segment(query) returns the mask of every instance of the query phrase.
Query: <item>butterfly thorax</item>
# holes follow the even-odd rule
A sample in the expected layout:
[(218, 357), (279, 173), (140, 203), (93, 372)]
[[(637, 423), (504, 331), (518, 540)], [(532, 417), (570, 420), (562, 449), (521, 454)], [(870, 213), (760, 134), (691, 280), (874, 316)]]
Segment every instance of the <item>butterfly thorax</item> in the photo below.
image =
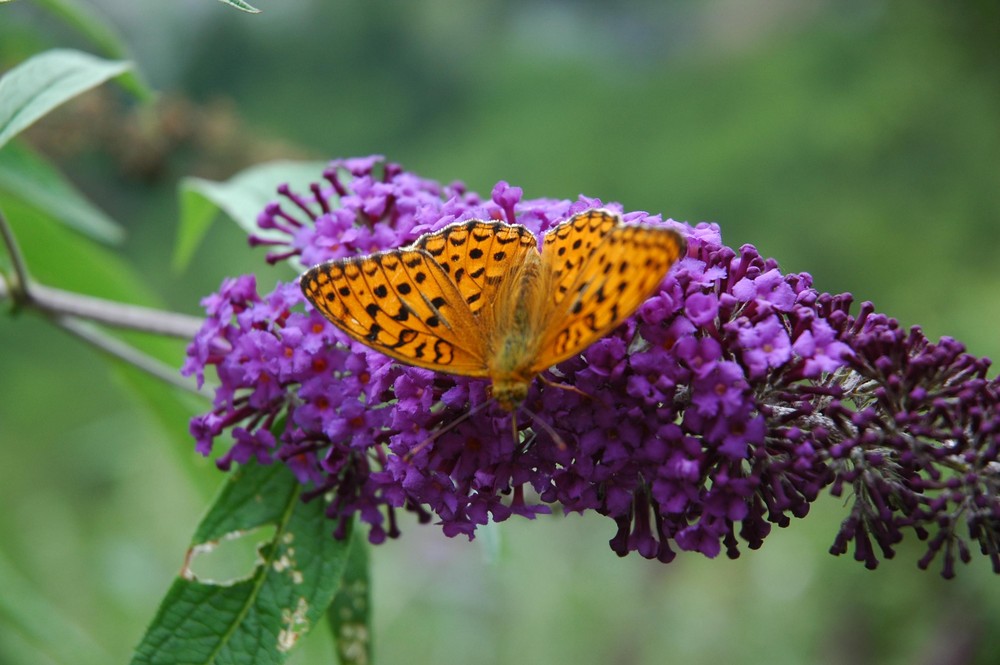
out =
[(546, 286), (540, 257), (538, 251), (530, 251), (523, 262), (504, 283), (499, 290), (491, 314), (494, 318), (493, 332), (489, 345), (489, 374), (492, 378), (493, 395), (504, 409), (511, 411), (524, 400), (531, 382), (539, 371), (535, 366), (538, 355), (539, 333), (543, 325), (544, 308), (540, 305)]

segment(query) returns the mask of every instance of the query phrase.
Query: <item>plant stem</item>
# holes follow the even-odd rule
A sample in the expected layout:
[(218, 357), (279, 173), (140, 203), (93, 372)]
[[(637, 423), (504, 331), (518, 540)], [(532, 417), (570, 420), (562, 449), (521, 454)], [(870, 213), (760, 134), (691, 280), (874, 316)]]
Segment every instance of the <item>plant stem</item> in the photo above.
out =
[(12, 230), (1, 210), (0, 213), (0, 234), (7, 248), (13, 270), (12, 279), (4, 279), (4, 294), (12, 298), (16, 305), (24, 295), (25, 286), (28, 281), (27, 269)]
[(12, 274), (0, 274), (0, 301), (10, 299), (15, 308), (33, 308), (58, 326), (107, 354), (122, 360), (174, 386), (194, 392), (198, 392), (194, 382), (180, 377), (175, 369), (144, 353), (132, 346), (97, 329), (91, 322), (114, 327), (191, 340), (201, 327), (202, 320), (196, 317), (134, 305), (130, 305), (54, 288), (35, 283), (31, 279), (13, 233), (4, 215), (0, 211), (0, 235), (11, 259)]
[(57, 316), (52, 319), (58, 326), (110, 356), (120, 359), (171, 385), (196, 394), (200, 394), (194, 381), (180, 376), (175, 368), (141, 352), (120, 340), (105, 334), (88, 322), (69, 316)]
[(56, 317), (70, 316), (85, 319), (118, 328), (134, 330), (187, 339), (192, 339), (201, 327), (202, 320), (196, 317), (134, 305), (129, 305), (32, 283), (27, 290), (29, 303), (45, 314)]
[(13, 270), (12, 274), (0, 280), (0, 300), (10, 298), (16, 307), (33, 307), (49, 317), (57, 318), (70, 316), (93, 321), (114, 327), (186, 339), (192, 339), (200, 328), (202, 322), (200, 318), (134, 305), (129, 305), (41, 285), (32, 281), (13, 233), (4, 215), (0, 211), (0, 236), (7, 248)]

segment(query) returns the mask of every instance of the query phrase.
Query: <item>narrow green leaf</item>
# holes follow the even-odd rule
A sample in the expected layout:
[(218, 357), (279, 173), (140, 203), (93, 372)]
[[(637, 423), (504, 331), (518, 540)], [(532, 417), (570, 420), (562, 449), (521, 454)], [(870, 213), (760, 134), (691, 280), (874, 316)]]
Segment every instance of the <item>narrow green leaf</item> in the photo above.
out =
[[(325, 503), (318, 499), (306, 504), (300, 500), (300, 486), (290, 471), (282, 465), (263, 466), (251, 463), (235, 471), (198, 529), (183, 574), (173, 584), (135, 654), (133, 663), (150, 664), (200, 663), (256, 663), (265, 665), (283, 663), (296, 643), (322, 618), (342, 581), (351, 540), (336, 541), (331, 535), (331, 524), (324, 515)], [(221, 584), (197, 580), (190, 571), (190, 560), (222, 541), (249, 537), (248, 531), (269, 526), (273, 528), (273, 535), (258, 547), (259, 564), (245, 578)]]
[(260, 13), (260, 10), (247, 3), (242, 0), (220, 0), (223, 2), (243, 11), (250, 13)]
[(4, 589), (0, 596), (0, 625), (4, 626), (4, 639), (0, 641), (0, 659), (5, 658), (13, 640), (20, 642), (21, 650), (25, 655), (23, 662), (75, 663), (79, 665), (97, 665), (110, 662), (110, 655), (76, 624), (63, 615), (62, 605), (47, 601), (32, 584), (15, 570), (0, 551), (0, 588)]
[(172, 267), (175, 272), (179, 273), (186, 269), (212, 223), (218, 212), (217, 205), (201, 191), (197, 184), (200, 179), (188, 178), (183, 181), (179, 190), (180, 202), (180, 220), (178, 226), (174, 254), (172, 260)]
[(128, 70), (131, 65), (127, 62), (105, 60), (79, 51), (55, 49), (34, 56), (6, 73), (0, 80), (0, 147), (16, 135), (53, 109), (68, 100)]
[(176, 465), (187, 474), (203, 493), (206, 501), (214, 494), (214, 482), (204, 473), (206, 462), (201, 456), (193, 454), (194, 442), (188, 431), (188, 424), (192, 416), (205, 411), (208, 397), (194, 394), (180, 390), (152, 376), (133, 366), (121, 361), (114, 365), (116, 379), (121, 382), (123, 388), (136, 402), (136, 408), (145, 410), (158, 426), (166, 439), (174, 444), (167, 446), (168, 454), (176, 460)]
[[(86, 38), (104, 57), (123, 60), (129, 59), (126, 44), (114, 26), (106, 20), (92, 4), (85, 4), (75, 0), (36, 0), (36, 4), (40, 5)], [(147, 101), (153, 97), (153, 91), (136, 71), (124, 74), (120, 80), (120, 85), (140, 100)]]
[(175, 270), (182, 270), (189, 262), (215, 217), (215, 210), (221, 209), (248, 233), (267, 235), (256, 226), (257, 216), (269, 202), (277, 200), (278, 196), (276, 191), (279, 184), (287, 183), (295, 189), (306, 192), (309, 183), (320, 180), (322, 172), (327, 164), (323, 162), (302, 162), (276, 161), (255, 166), (240, 172), (227, 181), (219, 182), (198, 178), (186, 178), (180, 185), (180, 219), (173, 263)]
[[(164, 303), (149, 285), (149, 275), (142, 275), (118, 253), (95, 243), (73, 232), (47, 212), (0, 188), (0, 205), (12, 228), (24, 255), (29, 271), (35, 279), (44, 284), (122, 302), (162, 308)], [(191, 416), (205, 410), (203, 397), (179, 390), (156, 379), (123, 361), (108, 362), (124, 384), (123, 389), (146, 407), (161, 425), (164, 433), (178, 444), (168, 448), (180, 459), (178, 463), (192, 469), (192, 477), (202, 478), (204, 474), (194, 472), (204, 461), (191, 453), (193, 442), (187, 431), (187, 422)], [(112, 334), (147, 354), (179, 369), (184, 353), (185, 342), (160, 336), (125, 331)], [(7, 255), (0, 251), (0, 264)], [(0, 156), (13, 145), (0, 150)]]
[(0, 189), (0, 203), (20, 245), (30, 273), (38, 281), (46, 285), (119, 301), (157, 307), (163, 304), (153, 288), (148, 285), (149, 280), (126, 261), (120, 254), (69, 229), (46, 212)]
[(16, 141), (0, 149), (0, 188), (48, 214), (53, 218), (95, 240), (109, 244), (117, 244), (124, 238), (124, 230), (117, 223), (90, 202), (44, 158)]
[(372, 662), (371, 591), (368, 541), (355, 531), (352, 538), (342, 582), (327, 615), (336, 646), (341, 665), (365, 665)]

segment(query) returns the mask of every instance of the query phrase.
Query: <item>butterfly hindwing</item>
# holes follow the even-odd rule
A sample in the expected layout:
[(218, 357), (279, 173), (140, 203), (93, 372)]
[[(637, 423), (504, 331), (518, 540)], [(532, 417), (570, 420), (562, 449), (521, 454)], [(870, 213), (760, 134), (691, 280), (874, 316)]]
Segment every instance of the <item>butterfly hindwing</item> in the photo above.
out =
[(485, 304), (492, 303), (500, 285), (524, 259), (525, 252), (537, 249), (537, 240), (525, 226), (507, 224), (503, 222), (473, 220), (453, 223), (436, 232), (422, 236), (415, 242), (414, 247), (428, 252), (449, 276), (472, 313), (477, 313)]
[[(561, 256), (557, 254), (545, 256), (551, 247), (547, 244), (542, 254), (543, 262), (556, 272), (562, 264), (572, 266), (575, 277), (566, 290), (553, 294), (552, 312), (541, 335), (540, 351), (534, 369), (541, 371), (581, 352), (591, 344), (608, 333), (633, 313), (638, 306), (654, 293), (669, 269), (685, 252), (685, 242), (677, 232), (666, 227), (646, 224), (624, 225), (615, 216), (611, 216), (615, 223), (585, 253), (586, 241), (575, 247), (574, 233), (569, 235), (567, 241), (552, 242), (552, 246), (557, 248), (569, 244), (570, 249)], [(595, 226), (599, 232), (604, 229), (604, 221)], [(598, 213), (611, 215), (602, 211), (589, 211), (586, 215)]]
[(351, 337), (374, 349), (407, 363), (435, 370), (470, 376), (486, 376), (483, 339), (477, 320), (470, 311), (458, 289), (440, 265), (424, 250), (406, 248), (328, 262), (312, 268), (301, 279), (302, 292), (329, 320)]

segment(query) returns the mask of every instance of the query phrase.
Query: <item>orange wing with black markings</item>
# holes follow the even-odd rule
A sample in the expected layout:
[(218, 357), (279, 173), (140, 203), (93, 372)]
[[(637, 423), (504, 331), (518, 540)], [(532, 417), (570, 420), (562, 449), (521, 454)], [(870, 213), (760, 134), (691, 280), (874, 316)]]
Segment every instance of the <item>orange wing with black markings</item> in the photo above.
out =
[(551, 294), (541, 295), (552, 299), (540, 306), (550, 308), (541, 336), (540, 351), (531, 369), (540, 372), (579, 353), (623, 322), (648, 298), (655, 293), (669, 269), (686, 252), (686, 242), (677, 232), (667, 227), (647, 224), (623, 224), (617, 215), (604, 210), (591, 210), (574, 217), (548, 232), (544, 239), (542, 260), (556, 287)]
[(672, 264), (684, 254), (685, 242), (678, 233), (666, 227), (644, 224), (626, 225), (612, 212), (588, 209), (547, 232), (540, 257), (535, 236), (523, 226), (494, 221), (461, 221), (418, 239), (414, 246), (320, 264), (301, 276), (302, 292), (329, 320), (354, 339), (405, 363), (459, 375), (491, 378), (500, 404), (511, 409), (522, 399), (536, 374), (577, 354), (625, 320), (657, 288)]
[(543, 261), (551, 275), (553, 290), (553, 303), (559, 303), (573, 285), (581, 271), (587, 263), (593, 251), (603, 240), (606, 235), (620, 223), (617, 215), (605, 210), (593, 209), (577, 215), (551, 229), (543, 238)]
[(387, 355), (412, 365), (469, 376), (486, 376), (484, 334), (457, 287), (444, 269), (425, 250), (406, 248), (328, 262), (311, 268), (301, 277), (301, 289), (311, 303), (339, 328), (356, 340)]
[(493, 302), (498, 289), (505, 279), (513, 273), (513, 267), (523, 262), (525, 253), (537, 250), (537, 239), (526, 227), (495, 221), (472, 220), (453, 223), (436, 232), (422, 236), (415, 242), (414, 247), (428, 252), (449, 276), (461, 294), (463, 300), (473, 314), (478, 313), (485, 304)]

